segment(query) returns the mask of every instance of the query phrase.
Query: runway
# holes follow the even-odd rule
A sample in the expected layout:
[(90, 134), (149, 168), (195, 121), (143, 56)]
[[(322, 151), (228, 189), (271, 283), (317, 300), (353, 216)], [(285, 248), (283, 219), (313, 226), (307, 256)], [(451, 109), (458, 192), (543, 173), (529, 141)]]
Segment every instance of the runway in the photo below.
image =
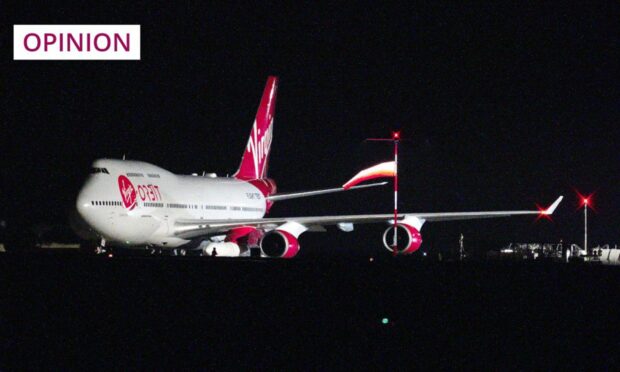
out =
[(620, 275), (618, 268), (546, 263), (483, 262), (445, 263), (386, 257), (371, 262), (366, 259), (281, 260), (123, 257), (109, 258), (55, 252), (47, 254), (0, 254), (2, 289), (0, 364), (3, 370), (21, 369), (114, 368), (223, 368), (266, 369), (279, 368), (320, 369), (362, 366), (369, 368), (486, 368), (490, 367), (533, 368), (618, 368), (620, 360), (620, 327), (618, 286)]

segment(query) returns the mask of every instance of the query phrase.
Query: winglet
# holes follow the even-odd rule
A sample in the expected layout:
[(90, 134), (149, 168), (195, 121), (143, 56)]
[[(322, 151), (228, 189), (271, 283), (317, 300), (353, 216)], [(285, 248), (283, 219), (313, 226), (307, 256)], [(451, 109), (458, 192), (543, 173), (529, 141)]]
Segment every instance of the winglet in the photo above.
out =
[(563, 200), (563, 196), (561, 196), (557, 198), (553, 204), (544, 211), (543, 210), (543, 214), (548, 215), (549, 215), (553, 214), (555, 210), (561, 202)]

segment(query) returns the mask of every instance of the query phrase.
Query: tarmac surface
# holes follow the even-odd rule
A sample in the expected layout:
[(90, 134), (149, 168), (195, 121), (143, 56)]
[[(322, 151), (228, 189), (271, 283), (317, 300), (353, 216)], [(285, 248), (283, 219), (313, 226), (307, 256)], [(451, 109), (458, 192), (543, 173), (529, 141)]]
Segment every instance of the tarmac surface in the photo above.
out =
[(216, 369), (248, 368), (257, 369), (291, 368), (302, 369), (387, 368), (400, 367), (413, 368), (472, 369), (506, 367), (510, 369), (541, 368), (619, 369), (620, 363), (620, 268), (572, 264), (525, 262), (433, 262), (382, 256), (371, 262), (367, 258), (284, 260), (160, 257), (94, 257), (80, 253), (0, 254), (0, 277), (2, 281), (0, 317), (0, 369), (160, 369), (167, 368)]

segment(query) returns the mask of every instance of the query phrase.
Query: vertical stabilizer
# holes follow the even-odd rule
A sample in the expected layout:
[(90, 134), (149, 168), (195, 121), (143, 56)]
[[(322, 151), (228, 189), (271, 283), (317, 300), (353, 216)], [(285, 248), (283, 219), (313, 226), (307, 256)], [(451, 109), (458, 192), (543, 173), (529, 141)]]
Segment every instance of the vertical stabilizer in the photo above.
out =
[(267, 177), (267, 172), (268, 160), (272, 138), (273, 122), (275, 110), (278, 80), (277, 77), (270, 76), (267, 81), (254, 122), (247, 145), (242, 157), (241, 163), (234, 177), (245, 180), (262, 179)]

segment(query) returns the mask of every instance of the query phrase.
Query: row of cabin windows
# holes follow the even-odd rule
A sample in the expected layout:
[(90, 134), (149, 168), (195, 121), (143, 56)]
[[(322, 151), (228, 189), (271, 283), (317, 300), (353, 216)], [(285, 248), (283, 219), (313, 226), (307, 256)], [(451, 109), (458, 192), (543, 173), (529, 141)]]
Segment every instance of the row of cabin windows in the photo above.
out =
[[(93, 174), (100, 173), (109, 174), (109, 171), (105, 168), (92, 167), (90, 173)], [(144, 174), (140, 173), (129, 172), (127, 175), (129, 177), (144, 177)], [(150, 173), (146, 175), (150, 178), (161, 178), (159, 174), (151, 173)]]
[[(236, 211), (240, 210), (245, 211), (251, 211), (262, 212), (263, 210), (262, 208), (248, 207), (230, 206), (230, 207), (218, 205), (202, 205), (186, 204), (171, 203), (167, 204), (167, 208), (190, 209), (196, 209), (219, 210), (226, 210), (228, 209)], [(162, 204), (160, 203), (149, 203), (151, 204)], [(143, 205), (148, 206), (148, 202)]]
[(248, 207), (242, 207), (242, 210), (245, 211), (255, 211), (259, 212), (264, 210), (260, 208)]
[[(184, 209), (195, 209), (218, 210), (225, 210), (229, 209), (225, 206), (217, 205), (203, 205), (187, 204), (173, 203), (169, 203), (165, 206), (169, 208)], [(254, 211), (261, 212), (264, 210), (260, 208), (246, 207), (239, 207), (231, 206), (229, 210), (233, 210)], [(144, 203), (144, 206), (163, 207), (163, 203)]]
[(225, 206), (207, 205), (206, 206), (205, 204), (204, 209), (221, 210), (225, 210), (228, 208)]
[(123, 204), (119, 201), (91, 201), (91, 205), (96, 206), (120, 206)]
[(231, 205), (230, 210), (240, 211), (238, 210), (247, 211), (262, 211), (262, 209), (261, 208), (247, 207), (232, 206)]
[[(225, 206), (207, 205), (198, 206), (200, 205), (189, 204), (169, 203), (165, 206), (169, 208), (186, 209), (196, 209), (225, 210), (228, 208)], [(119, 201), (91, 201), (91, 205), (96, 206), (122, 206), (122, 203)], [(260, 208), (231, 206), (230, 209), (237, 211), (237, 210), (261, 212), (264, 211)], [(164, 208), (164, 203), (143, 202), (144, 207)]]
[(168, 203), (170, 204), (166, 205), (170, 208), (187, 209), (198, 209), (198, 205), (190, 204)]
[[(129, 177), (145, 177), (143, 173), (128, 172), (127, 175)], [(149, 173), (146, 175), (150, 178), (160, 178), (160, 176), (159, 174)]]

